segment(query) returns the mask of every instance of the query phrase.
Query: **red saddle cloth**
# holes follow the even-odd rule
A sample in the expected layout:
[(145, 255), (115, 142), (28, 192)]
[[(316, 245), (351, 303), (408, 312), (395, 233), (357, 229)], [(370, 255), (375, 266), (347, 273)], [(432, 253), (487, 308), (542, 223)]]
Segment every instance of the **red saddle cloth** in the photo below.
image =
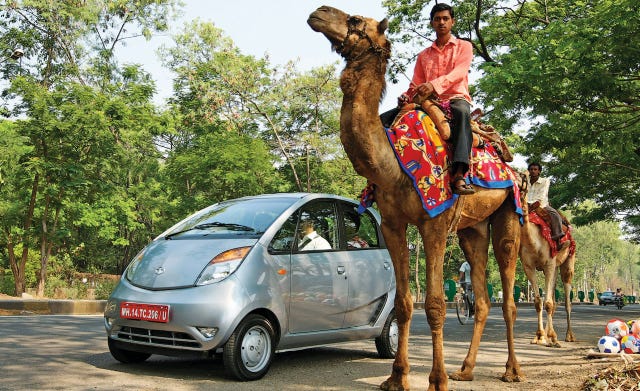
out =
[[(392, 128), (386, 128), (386, 133), (398, 161), (404, 171), (411, 179), (415, 189), (422, 201), (423, 207), (430, 217), (434, 217), (453, 206), (458, 196), (452, 192), (450, 185), (449, 165), (452, 152), (451, 145), (441, 139), (431, 119), (422, 110), (413, 110), (406, 113)], [(513, 188), (515, 205), (514, 210), (522, 217), (523, 213), (520, 198), (520, 192), (517, 185), (516, 174), (499, 156), (491, 144), (486, 143), (484, 148), (473, 148), (471, 152), (470, 168), (466, 178), (468, 182), (481, 187), (490, 188)], [(363, 207), (368, 207), (373, 199), (372, 188), (366, 187), (361, 197), (361, 203)]]
[[(551, 239), (551, 229), (549, 225), (544, 221), (544, 219), (535, 212), (531, 211), (529, 214), (529, 221), (539, 227), (541, 231), (542, 235), (548, 243), (550, 247), (550, 256), (555, 257), (558, 252), (558, 247), (555, 240)], [(565, 234), (565, 236), (560, 239), (561, 243), (568, 241), (570, 242), (569, 252), (572, 256), (575, 252), (576, 245), (572, 237), (571, 233), (571, 229), (568, 229)]]

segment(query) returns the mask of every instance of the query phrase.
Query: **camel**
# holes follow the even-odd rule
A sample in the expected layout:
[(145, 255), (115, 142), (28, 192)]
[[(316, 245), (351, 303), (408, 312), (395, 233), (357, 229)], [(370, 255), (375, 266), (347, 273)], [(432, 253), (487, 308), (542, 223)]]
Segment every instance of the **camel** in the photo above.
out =
[[(564, 285), (565, 299), (565, 307), (567, 323), (567, 329), (565, 337), (565, 342), (575, 342), (575, 337), (571, 327), (571, 301), (570, 297), (571, 285), (574, 273), (575, 257), (574, 244), (558, 252), (552, 256), (550, 244), (545, 240), (540, 227), (529, 221), (529, 217), (526, 200), (526, 192), (521, 192), (525, 197), (523, 202), (524, 216), (524, 223), (521, 229), (521, 240), (519, 252), (519, 256), (528, 279), (531, 283), (535, 296), (534, 302), (538, 318), (538, 326), (536, 334), (531, 343), (555, 347), (560, 346), (553, 324), (553, 317), (556, 307), (554, 295), (557, 272), (559, 268), (561, 279)], [(546, 295), (544, 304), (540, 296), (535, 270), (543, 272), (545, 279), (545, 289)], [(543, 304), (547, 315), (547, 325), (544, 329), (542, 310)]]
[(520, 231), (518, 215), (513, 212), (511, 189), (487, 189), (475, 187), (476, 193), (458, 198), (457, 205), (432, 218), (426, 213), (410, 180), (398, 164), (379, 118), (378, 106), (385, 89), (385, 75), (390, 54), (390, 43), (384, 35), (389, 22), (358, 16), (352, 16), (333, 7), (323, 6), (310, 14), (307, 22), (314, 31), (322, 33), (330, 42), (333, 49), (347, 61), (340, 77), (340, 84), (343, 94), (340, 121), (340, 139), (355, 171), (376, 186), (375, 197), (382, 219), (382, 232), (394, 265), (396, 280), (395, 310), (397, 315), (399, 334), (398, 348), (390, 376), (379, 386), (383, 390), (409, 390), (408, 374), (410, 369), (408, 358), (409, 327), (413, 309), (413, 302), (409, 286), (409, 256), (406, 233), (409, 224), (416, 225), (424, 244), (427, 270), (425, 310), (432, 337), (433, 362), (429, 378), (428, 390), (448, 390), (448, 380), (443, 357), (443, 328), (446, 312), (443, 283), (443, 267), (446, 239), (454, 218), (458, 220), (457, 231), (461, 248), (472, 266), (472, 283), (476, 298), (474, 330), (468, 353), (460, 369), (450, 375), (453, 380), (472, 380), (479, 345), (490, 307), (485, 278), (489, 241), (491, 237), (501, 274), (501, 279), (504, 292), (503, 315), (506, 324), (508, 355), (505, 372), (501, 379), (508, 382), (521, 381), (523, 377), (514, 350), (514, 326), (516, 311), (513, 294)]

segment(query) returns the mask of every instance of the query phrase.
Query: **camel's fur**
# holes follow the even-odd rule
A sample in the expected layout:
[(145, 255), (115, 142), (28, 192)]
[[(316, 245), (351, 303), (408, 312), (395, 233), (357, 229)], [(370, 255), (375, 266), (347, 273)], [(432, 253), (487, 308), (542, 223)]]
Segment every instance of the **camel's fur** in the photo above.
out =
[[(432, 336), (433, 363), (429, 379), (429, 390), (448, 390), (448, 379), (445, 369), (443, 353), (443, 328), (446, 312), (443, 284), (443, 263), (447, 234), (455, 213), (455, 206), (432, 219), (426, 214), (409, 178), (399, 166), (378, 117), (378, 107), (385, 85), (385, 72), (390, 53), (390, 45), (384, 34), (387, 22), (347, 14), (335, 8), (322, 6), (309, 16), (308, 23), (314, 30), (323, 34), (346, 60), (346, 66), (341, 75), (340, 83), (344, 96), (341, 110), (340, 139), (356, 171), (377, 186), (375, 196), (382, 218), (382, 231), (393, 262), (396, 276), (396, 293), (395, 306), (399, 330), (399, 344), (391, 375), (379, 388), (386, 390), (409, 390), (408, 338), (413, 302), (409, 286), (409, 256), (406, 233), (409, 224), (417, 226), (424, 243), (427, 271), (425, 309)], [(459, 198), (458, 203), (462, 202), (461, 215), (457, 227), (461, 246), (472, 267), (472, 282), (476, 297), (475, 321), (473, 335), (469, 350), (460, 370), (450, 375), (455, 380), (471, 380), (481, 336), (485, 325), (490, 305), (485, 278), (489, 241), (493, 241), (494, 252), (499, 264), (504, 295), (503, 312), (507, 333), (508, 359), (502, 381), (521, 381), (522, 375), (514, 352), (513, 331), (516, 314), (513, 292), (520, 230), (518, 216), (514, 213), (510, 189), (488, 189), (476, 188), (476, 194)]]

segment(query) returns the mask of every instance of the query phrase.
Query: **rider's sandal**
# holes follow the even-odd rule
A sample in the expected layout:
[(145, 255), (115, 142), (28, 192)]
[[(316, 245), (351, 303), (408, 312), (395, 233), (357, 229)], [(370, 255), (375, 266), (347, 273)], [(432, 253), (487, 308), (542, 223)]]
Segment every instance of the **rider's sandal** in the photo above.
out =
[(469, 185), (465, 181), (464, 177), (460, 176), (456, 176), (451, 183), (452, 190), (454, 194), (463, 195), (470, 195), (475, 194), (475, 190)]

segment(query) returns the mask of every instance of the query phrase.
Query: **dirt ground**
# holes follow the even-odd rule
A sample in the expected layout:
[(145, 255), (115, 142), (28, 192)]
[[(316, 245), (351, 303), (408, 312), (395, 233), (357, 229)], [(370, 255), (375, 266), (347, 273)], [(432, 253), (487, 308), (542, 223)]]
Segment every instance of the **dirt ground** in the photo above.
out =
[[(506, 358), (503, 342), (503, 330), (493, 330), (489, 326), (485, 331), (474, 374), (476, 379), (470, 382), (449, 381), (449, 389), (454, 390), (529, 390), (533, 391), (564, 390), (585, 390), (589, 391), (602, 390), (640, 390), (640, 355), (617, 355), (592, 359), (586, 359), (587, 355), (595, 347), (596, 331), (587, 332), (578, 324), (573, 328), (580, 341), (573, 343), (560, 342), (562, 346), (556, 348), (532, 345), (529, 338), (517, 338), (516, 343), (516, 353), (525, 377), (524, 381), (519, 383), (503, 383), (498, 379), (504, 372), (504, 365)], [(457, 330), (448, 336), (445, 352), (447, 371), (452, 371), (460, 365), (468, 347), (468, 340)], [(414, 356), (410, 376), (411, 389), (421, 389), (425, 382), (424, 375), (430, 370), (429, 363), (418, 359)], [(424, 355), (424, 347), (429, 345), (430, 338), (427, 332), (420, 336), (414, 335), (410, 340), (410, 355), (414, 355), (418, 349)], [(0, 309), (0, 315), (33, 315), (33, 312)], [(521, 328), (528, 335), (535, 326), (528, 322)], [(637, 316), (637, 308), (632, 309), (628, 307), (630, 311), (625, 315), (618, 313), (621, 317)], [(0, 293), (0, 300), (15, 300), (20, 299)], [(563, 327), (556, 327), (558, 334), (563, 340), (565, 331)], [(592, 306), (593, 312), (601, 312), (607, 309)], [(604, 319), (612, 315), (606, 312), (597, 316)], [(473, 326), (465, 325), (467, 332), (471, 332)], [(496, 315), (501, 312), (498, 308), (491, 312)], [(496, 334), (500, 336), (497, 340), (491, 341)], [(372, 379), (373, 386), (380, 379)], [(501, 322), (494, 322), (499, 329)], [(559, 321), (564, 326), (564, 318)], [(582, 312), (584, 308), (575, 308)], [(583, 315), (590, 316), (591, 311)], [(598, 320), (598, 325), (604, 321)]]

